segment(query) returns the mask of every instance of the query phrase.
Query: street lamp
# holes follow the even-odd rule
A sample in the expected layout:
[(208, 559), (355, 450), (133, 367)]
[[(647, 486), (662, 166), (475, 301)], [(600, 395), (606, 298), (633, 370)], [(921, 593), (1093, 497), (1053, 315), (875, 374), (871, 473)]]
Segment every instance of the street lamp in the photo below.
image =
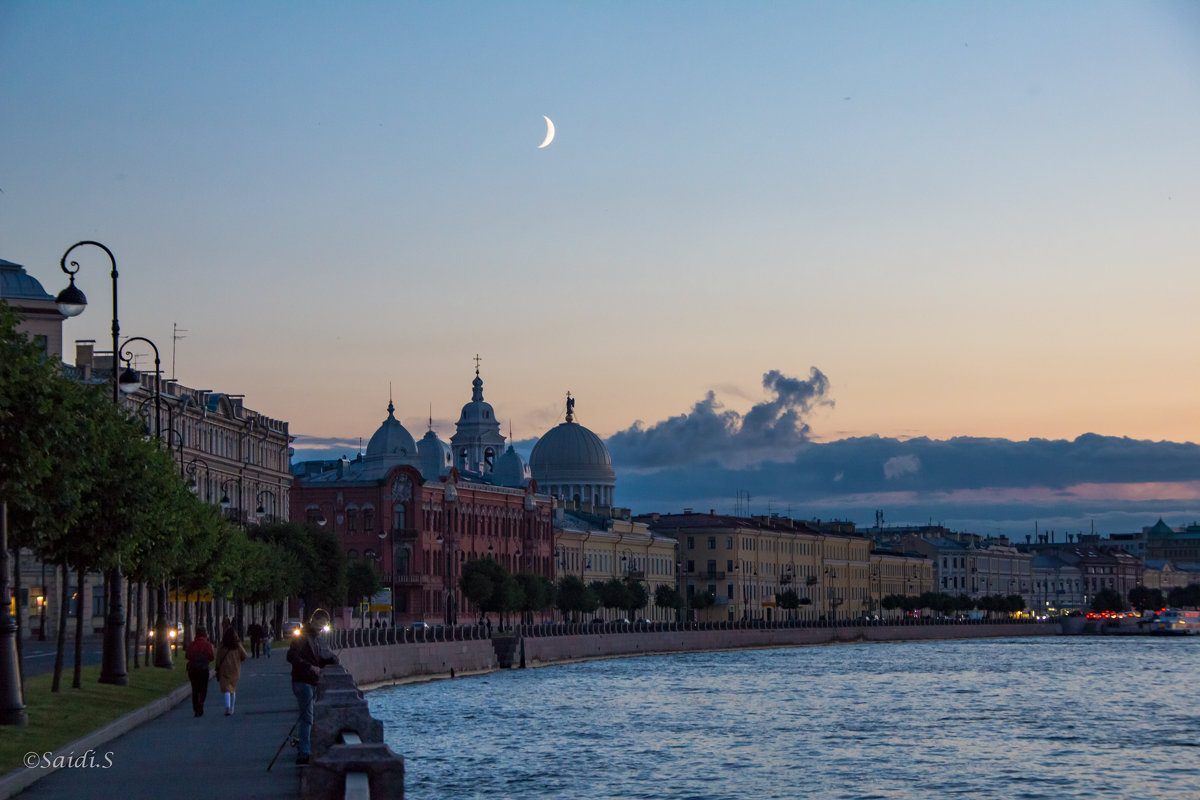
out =
[[(138, 371), (132, 368), (133, 353), (129, 348), (133, 342), (142, 342), (150, 346), (154, 353), (155, 380), (153, 393), (155, 409), (155, 437), (161, 441), (161, 367), (159, 350), (152, 341), (144, 337), (131, 337), (124, 342), (120, 349), (120, 358), (127, 365), (118, 378), (118, 387), (123, 394), (134, 394), (141, 386), (141, 380)], [(157, 595), (154, 640), (154, 666), (161, 668), (173, 668), (166, 618), (166, 587), (164, 578), (156, 588)]]
[(263, 496), (266, 495), (271, 498), (273, 509), (277, 504), (277, 500), (274, 492), (268, 489), (260, 490), (256, 495), (256, 503), (258, 504), (255, 513), (256, 519), (261, 522), (268, 514), (262, 503)]
[(241, 477), (234, 477), (221, 482), (220, 487), (222, 494), (219, 504), (223, 511), (227, 512), (235, 505), (231, 500), (228, 493), (228, 487), (236, 483), (238, 487), (237, 493), (238, 497), (236, 506), (239, 525), (241, 522)]
[[(109, 571), (107, 577), (109, 588), (108, 614), (105, 619), (102, 652), (100, 683), (119, 685), (128, 685), (126, 665), (124, 613), (122, 594), (122, 577), (118, 555), (117, 561)], [(68, 257), (74, 249), (83, 246), (92, 246), (101, 248), (108, 257), (111, 265), (112, 305), (111, 333), (112, 337), (112, 392), (114, 404), (119, 402), (116, 362), (119, 349), (118, 286), (118, 272), (114, 255), (104, 244), (86, 239), (73, 245), (63, 254), (60, 264), (62, 271), (70, 277), (69, 286), (60, 292), (56, 299), (57, 309), (66, 317), (78, 316), (87, 305), (86, 295), (75, 286), (75, 275), (81, 267), (77, 261), (71, 261), (68, 269)]]
[(199, 486), (196, 475), (199, 467), (203, 467), (206, 477), (206, 494), (210, 495), (204, 500), (207, 502), (211, 500), (211, 493), (208, 485), (211, 480), (211, 474), (209, 466), (202, 458), (197, 457), (190, 460), (186, 467), (185, 472), (190, 478), (188, 485), (189, 490), (194, 494), (199, 494)]

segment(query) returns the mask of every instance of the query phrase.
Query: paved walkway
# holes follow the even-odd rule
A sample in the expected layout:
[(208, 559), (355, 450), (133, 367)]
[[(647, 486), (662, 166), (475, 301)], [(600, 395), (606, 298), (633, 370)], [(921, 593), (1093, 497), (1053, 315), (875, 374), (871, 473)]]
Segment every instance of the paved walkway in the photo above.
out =
[[(204, 717), (194, 718), (189, 695), (167, 713), (96, 749), (96, 764), (103, 765), (106, 753), (111, 753), (111, 769), (59, 769), (28, 788), (19, 798), (114, 798), (190, 800), (212, 800), (283, 798), (298, 798), (299, 780), (294, 747), (286, 746), (269, 773), (266, 767), (297, 718), (296, 702), (291, 690), (289, 665), (285, 662), (286, 648), (275, 647), (271, 658), (247, 659), (243, 666), (234, 716), (225, 717), (223, 711), (223, 699), (215, 678), (210, 681)], [(183, 659), (176, 659), (176, 669), (184, 669)]]

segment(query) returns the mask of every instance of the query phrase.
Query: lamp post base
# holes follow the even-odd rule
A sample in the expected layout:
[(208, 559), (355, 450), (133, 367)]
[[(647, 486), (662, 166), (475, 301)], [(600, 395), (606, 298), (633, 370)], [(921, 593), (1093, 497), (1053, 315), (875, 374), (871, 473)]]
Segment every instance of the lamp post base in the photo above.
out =
[(108, 577), (110, 593), (109, 600), (109, 610), (105, 620), (103, 639), (101, 671), (99, 678), (99, 683), (113, 685), (128, 685), (128, 676), (126, 668), (125, 629), (122, 596), (122, 576), (119, 567), (114, 567), (109, 572)]

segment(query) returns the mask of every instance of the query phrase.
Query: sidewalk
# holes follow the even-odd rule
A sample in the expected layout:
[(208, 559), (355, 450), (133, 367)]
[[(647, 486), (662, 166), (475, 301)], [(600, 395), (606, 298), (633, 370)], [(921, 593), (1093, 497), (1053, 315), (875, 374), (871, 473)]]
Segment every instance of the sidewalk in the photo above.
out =
[[(285, 648), (275, 647), (271, 658), (247, 659), (243, 665), (234, 716), (224, 717), (223, 699), (215, 678), (210, 681), (204, 717), (193, 716), (189, 692), (172, 710), (95, 749), (92, 755), (96, 768), (62, 768), (46, 776), (17, 796), (24, 799), (110, 797), (141, 799), (206, 800), (285, 798), (293, 800), (298, 796), (299, 782), (295, 748), (286, 746), (269, 773), (266, 767), (299, 715), (292, 692)], [(184, 670), (184, 662), (177, 657), (175, 669)], [(112, 768), (104, 768), (108, 756)]]

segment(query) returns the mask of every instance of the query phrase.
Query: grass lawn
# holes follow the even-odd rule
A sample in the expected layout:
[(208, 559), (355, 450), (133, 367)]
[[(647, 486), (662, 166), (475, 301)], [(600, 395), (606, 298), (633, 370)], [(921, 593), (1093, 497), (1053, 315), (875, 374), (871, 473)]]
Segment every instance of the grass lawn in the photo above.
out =
[(187, 676), (182, 664), (171, 670), (151, 667), (128, 668), (129, 684), (122, 687), (98, 683), (100, 665), (82, 667), (81, 689), (71, 688), (73, 668), (64, 669), (59, 694), (51, 693), (52, 674), (41, 675), (27, 679), (24, 696), (28, 722), (26, 726), (7, 726), (0, 729), (0, 775), (22, 766), (22, 757), (29, 752), (52, 752), (131, 711), (142, 707), (187, 683)]

